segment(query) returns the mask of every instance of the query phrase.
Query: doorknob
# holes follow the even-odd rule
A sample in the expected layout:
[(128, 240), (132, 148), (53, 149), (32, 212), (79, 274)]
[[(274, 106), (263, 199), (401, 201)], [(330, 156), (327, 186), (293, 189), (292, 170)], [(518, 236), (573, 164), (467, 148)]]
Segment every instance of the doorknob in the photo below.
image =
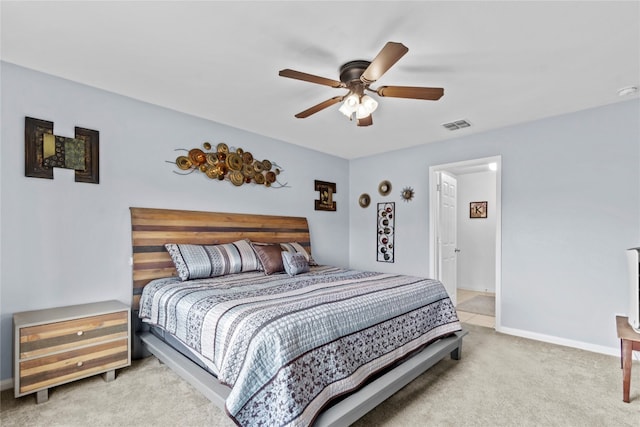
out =
[(460, 251), (460, 249), (459, 248), (455, 248), (454, 251), (454, 252), (459, 253)]

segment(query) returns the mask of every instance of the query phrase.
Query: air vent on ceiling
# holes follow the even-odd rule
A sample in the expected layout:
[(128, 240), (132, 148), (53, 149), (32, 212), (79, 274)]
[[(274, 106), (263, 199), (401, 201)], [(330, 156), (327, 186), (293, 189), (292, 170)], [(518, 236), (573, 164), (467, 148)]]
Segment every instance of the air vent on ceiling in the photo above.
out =
[(456, 121), (445, 123), (442, 124), (442, 126), (451, 131), (460, 129), (464, 128), (469, 127), (472, 125), (466, 120), (456, 120)]

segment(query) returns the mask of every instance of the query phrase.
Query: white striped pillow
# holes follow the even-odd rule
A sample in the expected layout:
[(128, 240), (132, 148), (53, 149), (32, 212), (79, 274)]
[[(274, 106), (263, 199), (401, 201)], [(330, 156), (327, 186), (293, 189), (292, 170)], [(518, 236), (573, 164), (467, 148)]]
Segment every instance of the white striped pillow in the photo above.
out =
[(170, 254), (179, 276), (182, 281), (201, 278), (213, 277), (249, 271), (257, 271), (260, 267), (260, 263), (248, 240), (240, 240), (232, 243), (213, 245), (177, 244), (171, 243), (164, 245)]

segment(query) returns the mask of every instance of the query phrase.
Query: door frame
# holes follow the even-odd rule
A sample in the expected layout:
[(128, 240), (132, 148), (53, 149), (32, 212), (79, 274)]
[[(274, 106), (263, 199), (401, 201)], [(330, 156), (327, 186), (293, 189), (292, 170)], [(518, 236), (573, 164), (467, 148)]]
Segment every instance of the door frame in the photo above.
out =
[(487, 168), (490, 163), (495, 163), (497, 167), (496, 171), (496, 204), (495, 208), (496, 220), (495, 274), (495, 291), (496, 297), (495, 330), (499, 332), (502, 328), (501, 323), (502, 266), (501, 251), (502, 244), (501, 237), (501, 186), (502, 156), (495, 156), (475, 159), (444, 164), (436, 165), (429, 167), (429, 271), (430, 277), (435, 277), (436, 267), (440, 263), (439, 254), (437, 250), (437, 226), (436, 221), (438, 217), (437, 186), (436, 173), (445, 171), (453, 175), (457, 175), (456, 171), (473, 170), (482, 171), (483, 166)]

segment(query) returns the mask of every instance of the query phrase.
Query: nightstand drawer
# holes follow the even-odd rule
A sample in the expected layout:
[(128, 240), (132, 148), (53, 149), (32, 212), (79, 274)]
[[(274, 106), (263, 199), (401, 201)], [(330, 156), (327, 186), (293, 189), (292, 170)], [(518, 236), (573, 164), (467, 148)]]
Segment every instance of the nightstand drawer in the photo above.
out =
[(78, 347), (120, 338), (126, 338), (128, 334), (128, 315), (126, 311), (119, 312), (66, 321), (44, 324), (20, 329), (20, 351), (19, 356), (21, 360), (48, 354)]
[(128, 339), (125, 335), (125, 338), (61, 353), (20, 362), (20, 393), (26, 393), (54, 385), (108, 370), (128, 364)]

